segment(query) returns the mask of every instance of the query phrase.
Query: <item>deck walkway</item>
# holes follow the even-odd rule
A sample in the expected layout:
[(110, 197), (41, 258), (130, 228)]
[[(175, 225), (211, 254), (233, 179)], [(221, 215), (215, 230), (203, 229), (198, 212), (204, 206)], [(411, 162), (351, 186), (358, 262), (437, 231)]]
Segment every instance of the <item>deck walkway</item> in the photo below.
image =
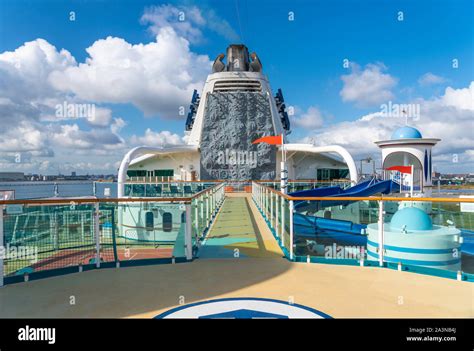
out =
[(270, 258), (281, 258), (283, 254), (280, 248), (266, 225), (252, 200), (250, 194), (242, 193), (233, 193), (227, 194), (223, 205), (200, 251), (199, 258), (245, 258), (249, 257)]

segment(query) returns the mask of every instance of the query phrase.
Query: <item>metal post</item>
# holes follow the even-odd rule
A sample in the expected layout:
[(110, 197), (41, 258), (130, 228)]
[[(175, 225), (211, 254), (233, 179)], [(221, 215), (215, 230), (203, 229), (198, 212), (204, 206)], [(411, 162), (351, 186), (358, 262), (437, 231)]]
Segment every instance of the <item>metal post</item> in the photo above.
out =
[(99, 268), (100, 266), (100, 241), (99, 220), (99, 203), (95, 203), (94, 206), (94, 233), (96, 241), (96, 267)]
[(290, 200), (289, 208), (290, 210), (290, 219), (289, 217), (290, 223), (290, 260), (293, 260), (293, 251), (294, 237), (293, 218), (294, 204), (293, 200)]
[(214, 211), (213, 196), (213, 191), (212, 189), (209, 193), (210, 209), (210, 217), (212, 220), (213, 209)]
[(214, 189), (212, 192), (212, 213), (216, 212), (215, 211), (216, 205), (216, 193)]
[(199, 221), (198, 208), (199, 200), (196, 201), (195, 210), (195, 227), (196, 233), (199, 237)]
[(59, 250), (59, 237), (58, 218), (58, 213), (56, 212), (55, 211), (53, 216), (54, 220), (54, 230), (53, 234), (54, 246), (54, 250)]
[(192, 233), (191, 204), (186, 204), (185, 206), (186, 212), (185, 216), (186, 220), (185, 227), (185, 251), (186, 259), (188, 260), (192, 260)]
[(256, 182), (257, 186), (257, 203), (259, 207), (260, 210), (261, 208), (261, 189), (259, 184), (257, 183)]
[(285, 209), (284, 207), (285, 203), (285, 199), (283, 198), (282, 197), (281, 206), (281, 244), (284, 248), (285, 244)]
[(270, 214), (269, 218), (270, 226), (273, 226), (273, 207), (274, 203), (273, 198), (273, 193), (274, 192), (270, 191)]
[(378, 251), (379, 257), (379, 265), (383, 267), (384, 255), (384, 213), (383, 215), (384, 209), (384, 204), (382, 200), (378, 200), (379, 205), (379, 209), (378, 228), (378, 243), (379, 253)]
[(280, 180), (280, 189), (283, 194), (287, 194), (288, 178), (288, 172), (286, 162), (282, 160), (280, 164), (281, 171)]
[(260, 184), (258, 185), (259, 189), (259, 195), (258, 193), (259, 197), (258, 201), (259, 203), (260, 209), (263, 209), (263, 188)]
[(0, 248), (4, 250), (1, 251), (5, 251), (0, 256), (0, 286), (1, 288), (4, 284), (4, 255), (6, 254), (5, 250), (6, 250), (5, 246), (4, 245), (4, 237), (3, 216), (3, 205), (0, 205)]
[(268, 205), (268, 191), (266, 187), (264, 189), (264, 212), (266, 217), (268, 218), (268, 209), (267, 211)]
[(276, 195), (275, 212), (275, 233), (278, 238), (279, 235), (279, 207), (280, 197), (277, 193)]
[[(118, 254), (117, 254), (116, 235), (115, 216), (115, 208), (113, 205), (111, 208), (111, 222), (112, 228), (111, 226), (112, 231), (111, 236), (112, 234), (113, 251), (114, 255), (114, 260), (116, 263), (116, 265), (119, 261)], [(120, 265), (116, 266), (119, 267), (119, 266)]]
[(210, 203), (209, 194), (206, 194), (206, 222), (208, 226), (210, 222)]
[(198, 200), (198, 201), (200, 208), (200, 213), (201, 213), (200, 217), (201, 217), (203, 221), (203, 225), (205, 221), (204, 220), (204, 199), (202, 195), (201, 195)]

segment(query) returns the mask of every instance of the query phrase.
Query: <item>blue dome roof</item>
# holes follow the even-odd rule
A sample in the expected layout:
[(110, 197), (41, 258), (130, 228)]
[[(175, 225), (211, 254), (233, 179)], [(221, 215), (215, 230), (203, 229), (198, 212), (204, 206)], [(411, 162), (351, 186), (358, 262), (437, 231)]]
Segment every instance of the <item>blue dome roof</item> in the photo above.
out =
[(422, 134), (415, 128), (408, 126), (404, 126), (394, 131), (391, 137), (392, 140), (403, 139), (420, 139), (422, 138)]
[(407, 231), (413, 230), (418, 231), (424, 231), (433, 229), (432, 221), (428, 214), (421, 209), (416, 207), (407, 207), (399, 210), (394, 214), (391, 220), (391, 225), (392, 229), (397, 229), (401, 230), (405, 227)]

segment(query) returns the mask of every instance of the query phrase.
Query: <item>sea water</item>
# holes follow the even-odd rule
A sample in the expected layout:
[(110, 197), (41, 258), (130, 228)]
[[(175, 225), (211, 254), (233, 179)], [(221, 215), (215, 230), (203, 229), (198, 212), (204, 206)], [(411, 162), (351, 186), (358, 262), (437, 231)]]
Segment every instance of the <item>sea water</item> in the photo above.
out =
[(110, 193), (109, 197), (113, 198), (117, 196), (117, 183), (107, 182), (95, 182), (95, 194), (94, 191), (94, 181), (63, 181), (61, 182), (0, 182), (0, 193), (3, 191), (14, 191), (14, 199), (33, 199), (48, 198), (56, 196), (61, 197), (74, 197), (95, 196), (99, 198), (105, 198), (104, 191), (109, 188)]

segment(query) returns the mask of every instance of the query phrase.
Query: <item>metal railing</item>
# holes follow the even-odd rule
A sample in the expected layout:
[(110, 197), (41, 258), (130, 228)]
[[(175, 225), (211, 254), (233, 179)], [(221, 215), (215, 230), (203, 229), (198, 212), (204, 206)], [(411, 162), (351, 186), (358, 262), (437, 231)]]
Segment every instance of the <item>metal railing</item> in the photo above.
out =
[(224, 183), (217, 183), (210, 187), (202, 190), (188, 197), (105, 198), (70, 198), (66, 199), (4, 200), (0, 202), (0, 285), (48, 276), (97, 268), (114, 267), (140, 264), (185, 262), (193, 259), (201, 239), (207, 231), (224, 199)]
[[(285, 255), (290, 261), (299, 261), (370, 266), (380, 266), (448, 277), (460, 280), (474, 281), (474, 267), (468, 265), (461, 261), (461, 246), (468, 244), (474, 246), (474, 213), (473, 209), (462, 210), (462, 206), (466, 207), (474, 205), (474, 198), (446, 198), (375, 196), (363, 197), (296, 197), (285, 194), (260, 182), (252, 182), (252, 197)], [(420, 248), (420, 256), (426, 253), (443, 254), (448, 258), (452, 253), (452, 259), (448, 260), (442, 269), (438, 269), (442, 261), (426, 261), (405, 258), (414, 257), (417, 249), (412, 249), (414, 253), (410, 253), (410, 248), (399, 248), (388, 242), (384, 224), (389, 229), (389, 222), (400, 207), (417, 207), (428, 212), (434, 229), (441, 231), (445, 228), (446, 232), (459, 230), (459, 234), (448, 237), (454, 241), (452, 247), (445, 247), (438, 249)], [(346, 251), (342, 257), (327, 255), (327, 251), (334, 249)], [(397, 250), (409, 252), (407, 255), (399, 255), (395, 258), (390, 256), (398, 254)], [(346, 255), (351, 249), (354, 255)], [(377, 243), (372, 242), (369, 238), (375, 238)], [(349, 241), (356, 244), (346, 245)]]

